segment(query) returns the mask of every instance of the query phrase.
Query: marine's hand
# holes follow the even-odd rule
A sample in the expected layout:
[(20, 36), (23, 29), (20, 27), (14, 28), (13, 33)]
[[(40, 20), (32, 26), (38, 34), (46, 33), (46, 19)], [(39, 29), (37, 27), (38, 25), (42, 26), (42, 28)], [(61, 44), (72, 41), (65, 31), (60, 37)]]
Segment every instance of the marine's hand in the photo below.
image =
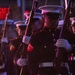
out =
[(2, 38), (1, 41), (2, 42), (8, 43), (8, 39), (6, 38)]
[(57, 46), (55, 47), (62, 47), (66, 49), (66, 50), (70, 50), (71, 49), (71, 45), (69, 43), (66, 39), (58, 39), (55, 45)]
[(17, 63), (18, 66), (25, 66), (27, 62), (27, 59), (23, 58), (25, 59), (19, 58), (16, 63)]

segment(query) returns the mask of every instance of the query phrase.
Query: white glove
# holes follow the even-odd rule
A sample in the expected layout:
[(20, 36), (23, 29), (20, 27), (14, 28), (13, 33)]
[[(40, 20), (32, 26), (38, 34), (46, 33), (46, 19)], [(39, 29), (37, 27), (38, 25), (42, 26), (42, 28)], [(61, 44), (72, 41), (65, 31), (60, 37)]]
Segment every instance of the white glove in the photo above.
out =
[(5, 64), (3, 63), (4, 64), (0, 65), (0, 69), (1, 69), (5, 68)]
[(27, 59), (25, 59), (19, 58), (16, 63), (17, 63), (18, 66), (25, 66), (27, 62)]
[(7, 72), (0, 72), (0, 75), (7, 75)]
[(58, 39), (55, 45), (57, 46), (55, 47), (62, 47), (66, 49), (66, 50), (70, 50), (71, 49), (71, 45), (69, 43), (66, 39)]
[(6, 38), (2, 38), (1, 41), (2, 42), (8, 43), (8, 39)]

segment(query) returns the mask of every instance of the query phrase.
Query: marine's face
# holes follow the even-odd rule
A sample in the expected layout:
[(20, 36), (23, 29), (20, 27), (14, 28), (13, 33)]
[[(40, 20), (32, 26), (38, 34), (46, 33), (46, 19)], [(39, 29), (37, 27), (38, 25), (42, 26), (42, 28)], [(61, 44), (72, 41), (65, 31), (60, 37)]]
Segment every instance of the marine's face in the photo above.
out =
[(32, 30), (33, 32), (38, 30), (42, 28), (43, 26), (42, 21), (40, 20), (38, 20), (34, 22), (32, 26)]
[(18, 27), (16, 27), (16, 28), (18, 35), (21, 35), (19, 36), (24, 35), (25, 31), (26, 30), (23, 30)]
[(75, 26), (72, 26), (72, 31), (75, 35)]
[(59, 25), (58, 24), (59, 19), (54, 19), (47, 16), (46, 15), (44, 20), (45, 22), (45, 26), (51, 28), (55, 28)]

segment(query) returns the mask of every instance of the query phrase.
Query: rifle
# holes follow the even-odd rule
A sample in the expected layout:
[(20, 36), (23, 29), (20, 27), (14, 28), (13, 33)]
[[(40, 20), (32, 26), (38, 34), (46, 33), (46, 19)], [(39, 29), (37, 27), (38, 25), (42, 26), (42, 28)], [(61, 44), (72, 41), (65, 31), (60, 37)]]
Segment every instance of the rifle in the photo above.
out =
[[(21, 58), (27, 58), (27, 48), (29, 41), (27, 41), (29, 38), (30, 41), (31, 32), (32, 28), (30, 27), (32, 27), (32, 23), (34, 14), (35, 9), (36, 10), (38, 2), (37, 0), (33, 0), (33, 2), (32, 9), (30, 13), (30, 17), (28, 22), (28, 26), (26, 28), (25, 35), (28, 39), (25, 39), (25, 43), (24, 41), (22, 51)], [(26, 67), (22, 66), (21, 68), (20, 75), (25, 75), (25, 71), (24, 68)]]
[(9, 13), (9, 9), (8, 7), (8, 12), (7, 12), (4, 24), (3, 35), (2, 33), (1, 43), (0, 56), (0, 66), (4, 65), (3, 69), (4, 68), (5, 68), (6, 56), (4, 50), (5, 45), (6, 43), (2, 40), (5, 38), (6, 32), (6, 28), (7, 24), (6, 24)]
[[(57, 50), (55, 60), (55, 67), (57, 74), (57, 75), (60, 74), (61, 70), (61, 65), (63, 61), (63, 58), (65, 53), (65, 49), (63, 48), (57, 48)], [(62, 39), (60, 38), (64, 39), (66, 26), (68, 24), (70, 12), (71, 5), (73, 0), (69, 0), (67, 8), (65, 14), (63, 27), (62, 27), (60, 32), (59, 39)]]

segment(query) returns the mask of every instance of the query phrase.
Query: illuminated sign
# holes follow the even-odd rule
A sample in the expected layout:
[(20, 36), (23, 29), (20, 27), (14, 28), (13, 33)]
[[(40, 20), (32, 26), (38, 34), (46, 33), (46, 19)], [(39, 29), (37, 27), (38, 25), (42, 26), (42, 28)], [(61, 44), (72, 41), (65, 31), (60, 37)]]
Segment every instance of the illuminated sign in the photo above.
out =
[(0, 7), (0, 20), (4, 20), (8, 11), (8, 8), (6, 7)]

